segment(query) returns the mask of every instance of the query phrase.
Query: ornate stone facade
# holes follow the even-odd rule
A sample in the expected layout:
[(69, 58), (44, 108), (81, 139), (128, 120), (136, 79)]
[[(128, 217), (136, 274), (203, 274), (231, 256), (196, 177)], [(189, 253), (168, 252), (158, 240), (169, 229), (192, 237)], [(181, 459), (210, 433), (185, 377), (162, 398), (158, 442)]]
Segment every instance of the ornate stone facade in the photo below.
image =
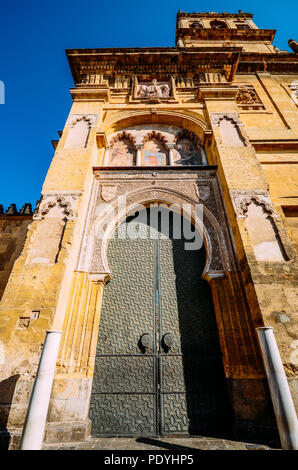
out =
[[(206, 255), (203, 277), (211, 289), (225, 381), (233, 411), (233, 439), (262, 439), (271, 445), (279, 446), (266, 375), (255, 329), (264, 325), (273, 327), (293, 398), (297, 407), (297, 283), (298, 209), (297, 186), (298, 137), (296, 92), (298, 76), (298, 56), (292, 53), (278, 53), (272, 44), (275, 30), (258, 29), (249, 13), (179, 13), (177, 17), (176, 46), (171, 48), (95, 49), (67, 50), (75, 85), (71, 90), (73, 105), (60, 138), (55, 144), (55, 153), (43, 186), (42, 197), (33, 214), (28, 204), (19, 212), (13, 203), (6, 211), (0, 205), (0, 286), (1, 290), (0, 323), (3, 329), (0, 346), (1, 368), (0, 403), (2, 434), (5, 440), (10, 434), (10, 448), (18, 448), (46, 330), (63, 331), (49, 408), (45, 437), (46, 442), (85, 440), (90, 434), (89, 408), (103, 297), (108, 291), (105, 286), (113, 277), (108, 254), (109, 241), (120, 223), (151, 204), (163, 205), (176, 211), (183, 209), (185, 219), (192, 222), (203, 238)], [(128, 295), (134, 296), (132, 285), (126, 285)]]

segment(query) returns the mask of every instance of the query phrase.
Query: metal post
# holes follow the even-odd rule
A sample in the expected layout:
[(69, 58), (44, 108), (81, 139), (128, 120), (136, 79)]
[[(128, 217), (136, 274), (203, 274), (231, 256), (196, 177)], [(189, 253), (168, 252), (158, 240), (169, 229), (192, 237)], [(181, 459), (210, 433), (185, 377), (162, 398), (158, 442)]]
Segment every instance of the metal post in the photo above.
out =
[(21, 450), (40, 450), (43, 441), (48, 410), (49, 403), (59, 348), (62, 332), (60, 331), (47, 331), (45, 341), (42, 352), (33, 389), (31, 396), (24, 428), (21, 447)]
[(298, 450), (298, 423), (295, 409), (287, 380), (272, 327), (258, 327), (257, 331), (263, 357), (264, 364), (269, 386), (282, 447), (288, 450)]

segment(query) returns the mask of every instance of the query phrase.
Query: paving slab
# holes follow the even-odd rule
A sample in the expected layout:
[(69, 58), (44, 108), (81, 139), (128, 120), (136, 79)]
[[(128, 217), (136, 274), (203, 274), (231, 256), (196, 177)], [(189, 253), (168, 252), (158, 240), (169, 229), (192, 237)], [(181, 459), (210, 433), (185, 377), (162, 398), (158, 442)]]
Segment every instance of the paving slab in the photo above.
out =
[(174, 437), (164, 438), (152, 438), (138, 437), (136, 438), (90, 438), (83, 442), (48, 444), (43, 445), (42, 450), (166, 450), (188, 451), (195, 450), (272, 450), (269, 446), (265, 445), (221, 439), (214, 439), (206, 437), (172, 438)]

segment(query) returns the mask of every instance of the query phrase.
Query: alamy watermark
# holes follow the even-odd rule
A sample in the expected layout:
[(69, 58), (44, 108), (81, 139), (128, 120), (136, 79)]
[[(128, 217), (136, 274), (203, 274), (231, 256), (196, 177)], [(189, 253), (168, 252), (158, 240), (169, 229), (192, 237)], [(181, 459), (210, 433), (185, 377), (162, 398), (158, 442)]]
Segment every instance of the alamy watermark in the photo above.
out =
[(170, 205), (159, 203), (160, 204), (152, 203), (149, 207), (139, 204), (129, 211), (127, 206), (126, 195), (117, 198), (117, 204), (102, 203), (95, 210), (96, 219), (94, 227), (96, 239), (104, 239), (108, 233), (111, 239), (115, 238), (115, 230), (119, 223), (126, 220), (127, 214), (130, 216), (130, 223), (120, 223), (117, 232), (117, 238), (121, 240), (127, 240), (167, 238), (184, 241), (184, 246), (185, 250), (197, 250), (201, 248), (203, 244), (202, 236), (199, 229), (203, 227), (203, 204), (184, 204), (181, 206), (177, 204)]
[(0, 104), (5, 104), (5, 87), (4, 82), (0, 80)]

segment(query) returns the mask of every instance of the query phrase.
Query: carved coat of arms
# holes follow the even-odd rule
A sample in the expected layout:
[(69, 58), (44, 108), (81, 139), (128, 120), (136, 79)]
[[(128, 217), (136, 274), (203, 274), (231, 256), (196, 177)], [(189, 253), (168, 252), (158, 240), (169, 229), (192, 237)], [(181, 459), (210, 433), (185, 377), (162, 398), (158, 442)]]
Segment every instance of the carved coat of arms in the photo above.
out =
[(101, 185), (101, 198), (106, 202), (108, 202), (112, 200), (116, 195), (117, 189), (117, 185)]

